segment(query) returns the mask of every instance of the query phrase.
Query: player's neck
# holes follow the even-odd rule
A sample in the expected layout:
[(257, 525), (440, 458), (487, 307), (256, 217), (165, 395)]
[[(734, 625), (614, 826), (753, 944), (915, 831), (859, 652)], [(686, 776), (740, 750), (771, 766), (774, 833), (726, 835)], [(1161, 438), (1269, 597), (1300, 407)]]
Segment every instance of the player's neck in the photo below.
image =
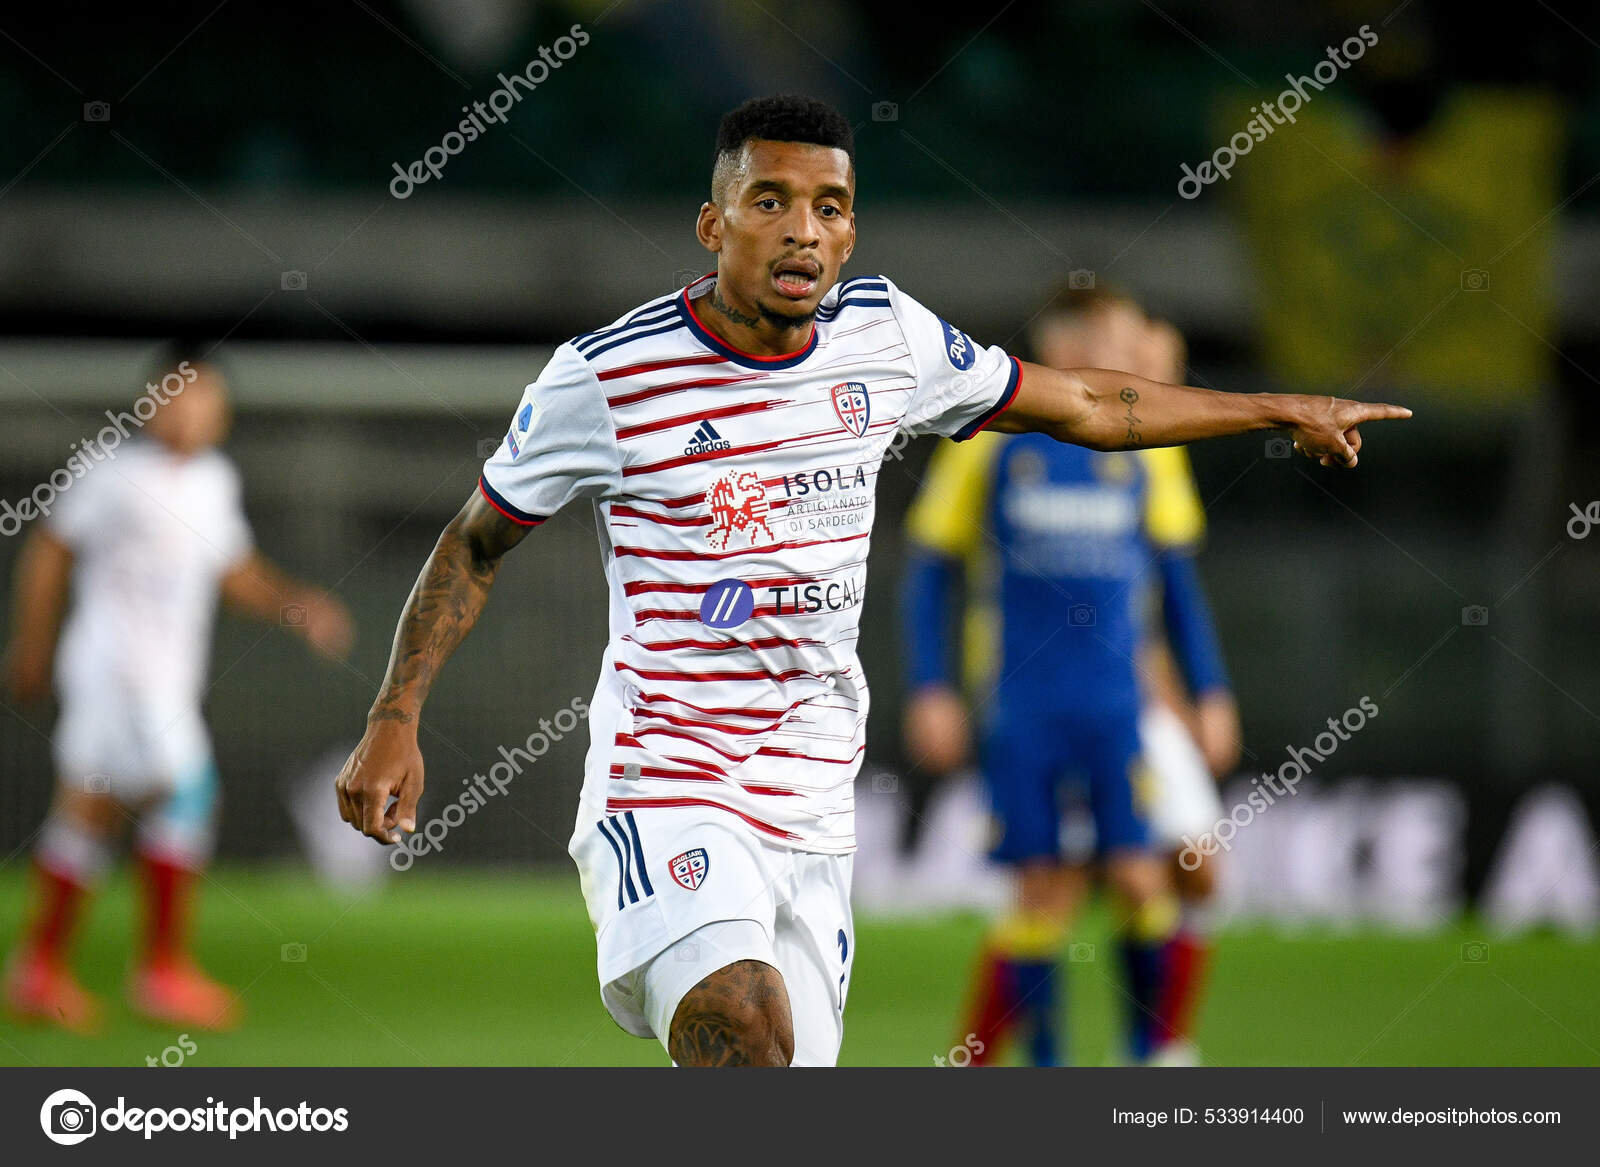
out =
[(208, 447), (204, 446), (194, 447), (181, 444), (158, 436), (154, 443), (155, 448), (165, 457), (175, 461), (188, 461), (204, 451)]
[(723, 292), (720, 277), (696, 305), (698, 318), (703, 326), (730, 347), (755, 355), (766, 356), (785, 356), (806, 346), (814, 326), (814, 318), (810, 317), (795, 321), (775, 319), (763, 313), (753, 305), (742, 304), (735, 298), (731, 299)]

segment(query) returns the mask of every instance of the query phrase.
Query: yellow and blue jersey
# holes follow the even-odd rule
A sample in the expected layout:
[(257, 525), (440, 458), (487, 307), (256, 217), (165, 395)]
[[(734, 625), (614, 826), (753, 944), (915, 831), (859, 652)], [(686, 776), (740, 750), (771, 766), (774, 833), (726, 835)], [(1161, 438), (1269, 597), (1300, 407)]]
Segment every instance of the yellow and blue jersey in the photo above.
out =
[[(1101, 705), (1136, 700), (1135, 658), (1151, 598), (1159, 598), (1170, 638), (1195, 693), (1226, 684), (1210, 621), (1193, 576), (1191, 556), (1204, 534), (1205, 518), (1183, 448), (1100, 453), (1035, 434), (1009, 435), (985, 432), (967, 443), (940, 445), (906, 522), (914, 553), (906, 590), (906, 634), (913, 687), (957, 678), (975, 695), (996, 686), (1079, 704)], [(950, 640), (953, 573), (966, 575), (968, 601), (958, 642)]]
[[(982, 433), (967, 443), (940, 446), (907, 519), (912, 548), (903, 593), (904, 636), (912, 688), (962, 681), (985, 718), (981, 762), (1002, 833), (995, 855), (1016, 863), (1057, 854), (1060, 798), (1066, 783), (1081, 780), (1095, 820), (1101, 850), (1147, 845), (1146, 815), (1138, 803), (1140, 690), (1136, 663), (1152, 600), (1159, 596), (1163, 623), (1193, 693), (1226, 686), (1219, 651), (1191, 559), (1204, 531), (1204, 518), (1185, 452), (1180, 447), (1136, 452), (1096, 452), (1039, 435)], [(958, 578), (965, 575), (967, 600), (959, 634), (953, 635)]]

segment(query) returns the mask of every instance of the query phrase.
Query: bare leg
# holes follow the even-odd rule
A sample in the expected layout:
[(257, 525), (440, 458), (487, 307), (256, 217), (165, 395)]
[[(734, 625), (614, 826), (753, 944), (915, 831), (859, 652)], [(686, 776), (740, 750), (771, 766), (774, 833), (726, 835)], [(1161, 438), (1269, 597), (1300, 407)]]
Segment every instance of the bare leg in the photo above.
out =
[(682, 998), (671, 1023), (668, 1046), (671, 1057), (680, 1067), (730, 1065), (789, 1066), (794, 1052), (793, 1024), (787, 991), (779, 970), (758, 960), (742, 960), (724, 967), (706, 977)]

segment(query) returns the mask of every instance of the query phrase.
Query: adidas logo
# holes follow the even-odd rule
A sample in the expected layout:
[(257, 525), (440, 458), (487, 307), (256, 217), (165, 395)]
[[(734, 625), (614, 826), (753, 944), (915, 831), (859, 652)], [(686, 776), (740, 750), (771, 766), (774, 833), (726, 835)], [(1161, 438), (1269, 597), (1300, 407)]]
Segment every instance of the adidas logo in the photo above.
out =
[(684, 455), (689, 456), (730, 449), (731, 443), (723, 438), (708, 421), (702, 421), (692, 434), (684, 449)]

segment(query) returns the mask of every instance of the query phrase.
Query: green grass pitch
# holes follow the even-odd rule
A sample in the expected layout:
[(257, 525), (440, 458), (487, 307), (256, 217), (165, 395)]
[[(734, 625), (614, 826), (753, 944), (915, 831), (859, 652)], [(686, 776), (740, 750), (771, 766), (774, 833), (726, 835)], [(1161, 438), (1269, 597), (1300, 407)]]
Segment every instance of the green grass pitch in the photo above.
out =
[[(595, 984), (593, 940), (573, 875), (452, 871), (407, 874), (361, 898), (332, 894), (294, 869), (223, 867), (208, 876), (199, 925), (201, 960), (213, 974), (244, 990), (245, 1025), (229, 1035), (191, 1034), (190, 1065), (665, 1065), (659, 1045), (627, 1036), (603, 1013)], [(1600, 1065), (1600, 1011), (1594, 1007), (1600, 946), (1545, 934), (1488, 942), (1486, 961), (1463, 960), (1463, 946), (1485, 939), (1479, 926), (1469, 922), (1420, 937), (1311, 930), (1293, 937), (1266, 928), (1234, 928), (1221, 935), (1198, 1038), (1206, 1063), (1224, 1065)], [(953, 1042), (971, 954), (983, 929), (980, 918), (962, 915), (915, 921), (860, 918), (841, 1064), (930, 1066)], [(180, 1036), (132, 1017), (119, 995), (134, 921), (132, 886), (117, 879), (95, 905), (82, 930), (76, 964), (88, 988), (109, 998), (107, 1031), (91, 1039), (0, 1021), (0, 1065), (145, 1065)], [(1119, 993), (1114, 952), (1100, 915), (1090, 915), (1073, 939), (1095, 945), (1095, 960), (1069, 964), (1068, 1046), (1078, 1064), (1101, 1065), (1114, 1058)], [(10, 947), (22, 915), (24, 876), (18, 863), (0, 875), (0, 943)]]

